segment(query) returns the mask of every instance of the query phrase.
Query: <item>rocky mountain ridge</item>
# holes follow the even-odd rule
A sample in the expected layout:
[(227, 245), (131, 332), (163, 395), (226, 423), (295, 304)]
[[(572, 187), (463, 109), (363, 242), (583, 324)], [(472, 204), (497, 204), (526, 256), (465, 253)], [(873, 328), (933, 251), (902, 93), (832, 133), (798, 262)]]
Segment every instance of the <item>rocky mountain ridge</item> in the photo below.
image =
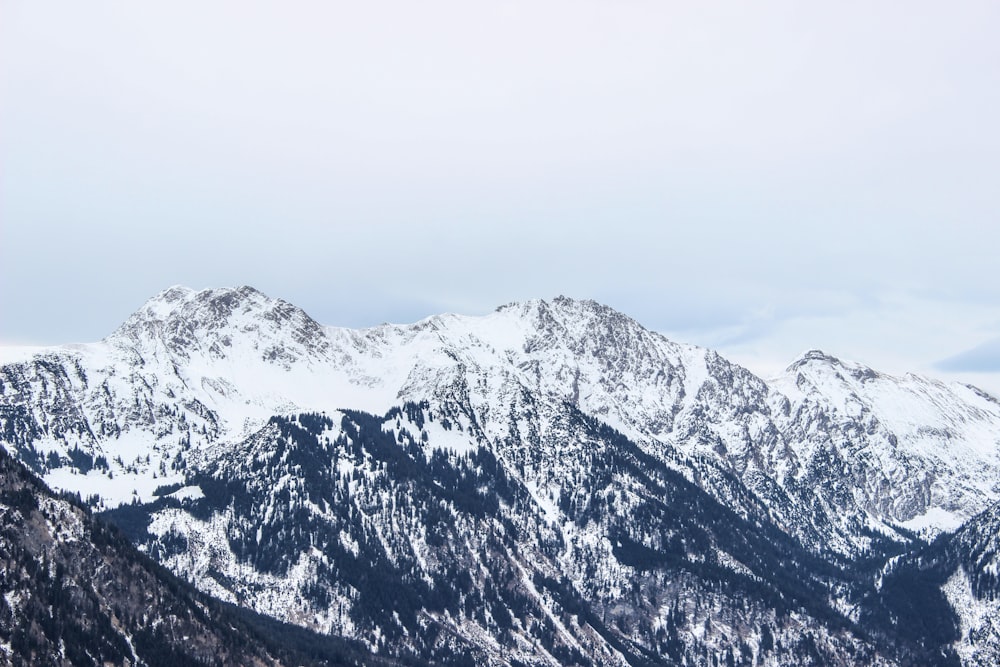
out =
[[(555, 405), (565, 402), (625, 433), (658, 457), (671, 460), (696, 458), (738, 475), (761, 496), (800, 495), (803, 484), (820, 491), (819, 503), (831, 521), (847, 515), (878, 531), (954, 528), (1000, 497), (1000, 402), (978, 389), (911, 376), (896, 378), (813, 351), (794, 362), (783, 376), (769, 383), (709, 350), (671, 342), (621, 314), (593, 302), (565, 299), (510, 304), (485, 317), (436, 316), (412, 325), (385, 325), (359, 331), (322, 326), (296, 307), (248, 288), (195, 291), (175, 286), (152, 299), (100, 344), (52, 349), (0, 368), (0, 411), (5, 443), (57, 487), (99, 494), (108, 506), (150, 496), (163, 481), (177, 481), (184, 456), (249, 436), (275, 414), (345, 408), (381, 413), (404, 402), (461, 398), (491, 439), (504, 438), (515, 424), (510, 418), (526, 396)], [(839, 552), (856, 550), (855, 529), (840, 526), (830, 541)], [(80, 479), (89, 456), (93, 461), (89, 478), (105, 471), (118, 481)], [(836, 486), (849, 474), (849, 493)]]
[[(802, 356), (777, 380), (765, 381), (708, 349), (674, 343), (603, 305), (564, 298), (510, 304), (485, 317), (435, 316), (417, 323), (355, 330), (321, 326), (298, 308), (247, 288), (200, 291), (174, 287), (153, 299), (101, 343), (49, 350), (0, 367), (0, 428), (4, 446), (58, 487), (78, 491), (113, 514), (146, 550), (206, 591), (286, 620), (364, 641), (372, 648), (421, 659), (467, 656), (494, 662), (514, 645), (524, 663), (639, 664), (643, 660), (751, 660), (746, 664), (793, 664), (812, 650), (791, 641), (797, 620), (774, 601), (797, 597), (823, 664), (849, 664), (858, 651), (886, 664), (912, 659), (926, 649), (885, 619), (871, 637), (854, 625), (884, 608), (870, 596), (880, 561), (924, 547), (921, 539), (955, 527), (1000, 499), (1000, 402), (973, 388), (912, 376), (894, 377), (814, 351)], [(390, 563), (399, 586), (417, 591), (399, 618), (385, 619), (365, 589), (378, 563)], [(733, 514), (724, 523), (751, 543), (768, 534), (796, 557), (782, 569), (778, 554), (760, 561), (737, 540), (703, 524), (718, 519), (713, 503)], [(668, 600), (701, 599), (699, 609), (737, 609), (728, 630), (707, 630), (696, 609)], [(690, 515), (680, 519), (662, 498), (687, 498)], [(716, 588), (752, 580), (742, 600)], [(443, 510), (462, 530), (439, 528)], [(468, 541), (468, 535), (494, 535), (500, 542)], [(431, 592), (458, 587), (458, 600)], [(470, 566), (482, 573), (466, 582), (461, 572)]]

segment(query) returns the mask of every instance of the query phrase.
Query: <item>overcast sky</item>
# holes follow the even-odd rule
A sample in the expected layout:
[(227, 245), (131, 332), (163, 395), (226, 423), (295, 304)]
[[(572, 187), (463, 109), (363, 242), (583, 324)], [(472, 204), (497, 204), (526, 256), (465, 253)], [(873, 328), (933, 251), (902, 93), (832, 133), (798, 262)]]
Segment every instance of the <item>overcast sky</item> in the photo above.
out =
[(766, 374), (813, 347), (893, 372), (911, 371), (966, 378), (1000, 393), (1000, 282), (996, 277), (1000, 211), (1000, 2), (686, 2), (619, 0), (284, 2), (64, 2), (0, 0), (0, 342), (47, 344), (100, 339), (150, 296), (173, 284), (201, 287), (248, 284), (297, 304), (325, 324), (357, 326), (410, 321), (441, 311), (482, 314), (508, 301), (562, 294), (605, 302), (676, 339), (714, 347)]

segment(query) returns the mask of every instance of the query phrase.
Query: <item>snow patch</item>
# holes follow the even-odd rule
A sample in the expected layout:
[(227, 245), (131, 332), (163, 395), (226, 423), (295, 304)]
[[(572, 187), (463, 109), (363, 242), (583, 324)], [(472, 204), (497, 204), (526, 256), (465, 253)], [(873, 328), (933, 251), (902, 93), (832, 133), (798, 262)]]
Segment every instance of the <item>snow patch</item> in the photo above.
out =
[(965, 570), (960, 567), (947, 581), (941, 589), (959, 618), (960, 638), (952, 645), (965, 667), (994, 667), (1000, 654), (1000, 600), (978, 600), (972, 590), (972, 584)]
[(956, 530), (966, 521), (968, 517), (937, 507), (929, 507), (925, 513), (900, 524), (903, 528), (930, 537), (942, 531), (949, 532)]
[(172, 493), (168, 494), (168, 497), (174, 498), (180, 500), (196, 500), (205, 497), (201, 488), (195, 484), (191, 486), (185, 486)]

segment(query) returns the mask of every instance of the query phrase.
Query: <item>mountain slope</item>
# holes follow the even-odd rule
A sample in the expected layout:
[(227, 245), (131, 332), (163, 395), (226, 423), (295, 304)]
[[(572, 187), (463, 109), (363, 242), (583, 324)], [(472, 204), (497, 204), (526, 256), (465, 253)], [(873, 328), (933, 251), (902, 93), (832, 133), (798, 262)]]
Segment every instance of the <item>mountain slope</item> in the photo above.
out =
[(737, 661), (767, 664), (893, 664), (891, 649), (882, 654), (857, 626), (830, 607), (833, 595), (857, 583), (823, 563), (768, 521), (765, 507), (745, 507), (751, 521), (725, 508), (678, 473), (651, 458), (621, 434), (571, 409), (567, 429), (581, 449), (572, 494), (549, 499), (546, 491), (511, 476), (487, 447), (474, 447), (462, 454), (430, 446), (438, 430), (474, 432), (477, 428), (446, 408), (441, 413), (427, 405), (406, 404), (380, 418), (358, 412), (273, 418), (265, 428), (152, 505), (123, 507), (110, 513), (149, 553), (214, 595), (321, 630), (361, 640), (377, 653), (451, 663), (551, 665), (559, 664), (632, 665)]
[(809, 461), (824, 457), (843, 460), (854, 505), (870, 515), (915, 530), (930, 527), (953, 529), (997, 499), (1000, 481), (1000, 401), (980, 390), (956, 383), (948, 384), (918, 376), (892, 377), (855, 363), (841, 361), (814, 350), (795, 362), (773, 386), (790, 399), (789, 418), (784, 429), (787, 438), (795, 443), (801, 460), (809, 467)]
[[(280, 627), (226, 609), (179, 580), (141, 554), (116, 529), (97, 520), (72, 500), (54, 495), (16, 461), (0, 451), (0, 663), (15, 665), (207, 665), (358, 664), (377, 661), (358, 650), (319, 637), (297, 636), (300, 645), (282, 644)], [(270, 640), (261, 639), (262, 627), (273, 634)]]
[(997, 664), (1000, 659), (1000, 583), (997, 576), (1000, 571), (1000, 505), (995, 505), (965, 524), (953, 534), (942, 535), (930, 545), (907, 556), (889, 563), (882, 574), (877, 595), (885, 601), (880, 606), (884, 618), (873, 618), (875, 623), (883, 623), (886, 619), (911, 636), (935, 641), (954, 650), (963, 666), (980, 667)]

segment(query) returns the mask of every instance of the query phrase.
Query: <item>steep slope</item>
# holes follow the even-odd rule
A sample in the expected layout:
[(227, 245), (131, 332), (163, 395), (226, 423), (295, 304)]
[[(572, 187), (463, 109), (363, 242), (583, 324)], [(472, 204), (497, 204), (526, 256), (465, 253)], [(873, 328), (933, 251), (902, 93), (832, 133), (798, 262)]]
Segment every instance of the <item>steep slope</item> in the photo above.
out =
[(839, 511), (859, 511), (887, 523), (895, 523), (912, 530), (953, 529), (994, 502), (1000, 492), (1000, 402), (984, 392), (958, 383), (947, 384), (918, 376), (892, 377), (855, 363), (842, 361), (813, 350), (793, 364), (773, 385), (790, 399), (789, 416), (782, 429), (787, 440), (794, 443), (802, 466), (800, 477), (811, 485), (829, 487), (830, 480), (839, 478), (840, 486), (825, 494)]
[[(0, 663), (14, 665), (202, 665), (361, 664), (359, 660), (375, 663), (375, 658), (330, 640), (297, 633), (298, 646), (281, 643), (282, 628), (226, 609), (192, 589), (141, 554), (114, 528), (96, 520), (75, 502), (54, 495), (16, 461), (0, 451)], [(259, 635), (261, 628), (272, 634), (267, 641)]]

